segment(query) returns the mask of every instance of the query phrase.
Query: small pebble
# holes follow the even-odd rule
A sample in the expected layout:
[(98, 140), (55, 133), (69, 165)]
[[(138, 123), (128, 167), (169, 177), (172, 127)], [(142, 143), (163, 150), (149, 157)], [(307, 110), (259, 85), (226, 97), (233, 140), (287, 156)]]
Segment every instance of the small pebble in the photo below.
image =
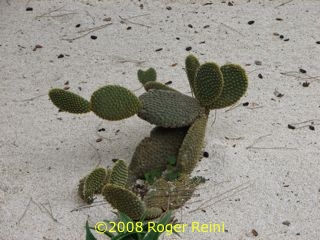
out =
[(36, 51), (38, 49), (43, 48), (43, 46), (38, 44), (34, 46), (36, 47), (33, 48), (33, 51)]
[(187, 46), (186, 51), (190, 51), (192, 48), (193, 47), (188, 47)]
[(169, 85), (172, 84), (172, 81), (169, 81), (165, 83), (165, 85)]
[(170, 66), (173, 67), (174, 67), (178, 65), (178, 63), (175, 63)]
[(262, 62), (258, 60), (254, 61), (255, 65), (262, 65)]
[(165, 8), (168, 10), (172, 10), (172, 7), (168, 6)]
[(283, 221), (282, 224), (288, 226), (291, 224), (289, 221)]
[(259, 72), (258, 77), (261, 79), (263, 79), (263, 75), (260, 73)]
[(130, 26), (126, 28), (128, 29), (126, 30), (131, 30), (133, 28)]
[(301, 73), (305, 74), (307, 71), (301, 68), (299, 69), (300, 73)]
[(180, 40), (180, 38), (178, 37), (176, 37), (176, 40)]
[(27, 6), (26, 11), (33, 11), (33, 8), (32, 7), (28, 7)]
[(64, 56), (65, 55), (62, 54), (58, 55), (58, 58), (63, 58)]
[(283, 40), (285, 41), (289, 41), (289, 38), (285, 39)]
[(209, 28), (210, 26), (211, 25), (206, 25), (202, 28)]
[(78, 28), (82, 25), (80, 24), (78, 24), (74, 27)]
[(282, 35), (280, 35), (279, 38), (282, 39), (285, 37)]
[(252, 21), (248, 21), (249, 26), (250, 25), (254, 24), (255, 21), (251, 20)]
[(145, 5), (141, 4), (139, 5), (140, 9), (143, 9), (145, 7), (143, 6)]
[(91, 39), (96, 40), (97, 38), (97, 36), (93, 35), (91, 35)]
[(315, 127), (311, 125), (309, 127), (310, 130), (314, 131), (315, 129)]
[(254, 229), (251, 229), (253, 230), (251, 231), (254, 237), (255, 235), (255, 237), (258, 236), (258, 232)]
[(209, 157), (209, 153), (207, 152), (203, 152), (203, 157), (208, 158)]
[(190, 24), (188, 24), (189, 29), (190, 28), (192, 28), (194, 27)]
[(102, 138), (98, 138), (97, 140), (96, 138), (96, 142), (101, 142), (102, 140)]
[(249, 102), (245, 102), (241, 105), (246, 106), (250, 105), (249, 104)]
[(205, 41), (201, 41), (201, 42), (198, 43), (200, 44), (205, 44)]
[(288, 128), (291, 129), (295, 129), (296, 127), (290, 124), (288, 124)]
[(158, 52), (164, 50), (162, 49), (164, 48), (159, 48), (154, 51)]
[(316, 44), (320, 44), (320, 41), (317, 41)]
[(98, 130), (98, 132), (105, 131), (105, 128), (102, 128)]
[(303, 88), (304, 87), (308, 87), (310, 84), (311, 83), (306, 81), (302, 83)]
[(233, 3), (232, 2), (228, 2), (228, 6), (233, 6)]
[(104, 18), (103, 21), (111, 21), (111, 17), (106, 17), (108, 18)]
[(283, 21), (283, 19), (281, 18), (276, 18), (277, 21)]

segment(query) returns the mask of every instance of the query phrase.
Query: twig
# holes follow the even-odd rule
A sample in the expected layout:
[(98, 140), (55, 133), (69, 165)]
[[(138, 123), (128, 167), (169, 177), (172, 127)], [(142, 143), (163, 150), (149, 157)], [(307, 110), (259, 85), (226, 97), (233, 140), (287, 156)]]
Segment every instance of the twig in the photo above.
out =
[(278, 8), (287, 4), (293, 1), (294, 0), (290, 0), (288, 1), (283, 3), (275, 7), (276, 8)]
[(47, 94), (42, 94), (34, 97), (21, 100), (11, 100), (14, 102), (23, 102), (32, 101), (38, 98), (45, 96), (47, 96)]
[(243, 137), (229, 137), (225, 136), (225, 139), (230, 140), (241, 140), (245, 138)]
[(100, 26), (91, 28), (84, 30), (78, 31), (78, 33), (85, 32), (86, 32), (85, 34), (72, 38), (63, 38), (60, 40), (63, 40), (71, 42), (75, 40), (79, 39), (86, 36), (91, 33), (102, 29), (103, 28), (108, 27), (106, 26), (113, 24), (111, 23), (106, 23), (108, 24), (104, 24)]
[(31, 196), (30, 199), (23, 213), (19, 219), (16, 224), (19, 225), (22, 219), (25, 217), (26, 213), (28, 210), (32, 201), (32, 200)]
[(227, 112), (228, 112), (242, 105), (242, 103), (238, 103), (240, 104), (235, 104), (228, 109), (224, 111)]
[(224, 23), (221, 23), (220, 21), (220, 25), (222, 25), (226, 27), (227, 28), (228, 28), (242, 36), (245, 37), (245, 35), (239, 31), (232, 27)]
[(84, 205), (78, 207), (71, 210), (70, 212), (79, 211), (83, 209), (94, 207), (103, 205), (107, 204), (107, 202), (102, 200), (103, 201), (97, 201), (96, 204), (92, 204)]
[(75, 12), (69, 12), (71, 13), (60, 14), (54, 15), (42, 16), (42, 18), (45, 17), (51, 18), (49, 17), (54, 18), (62, 17), (70, 15), (79, 14)]
[(37, 19), (42, 17), (47, 16), (54, 12), (56, 12), (60, 10), (66, 6), (67, 5), (63, 5), (63, 6), (56, 9), (50, 11), (46, 13), (44, 13), (41, 15), (34, 17)]
[(258, 137), (260, 138), (255, 139), (253, 143), (245, 148), (248, 149), (260, 149), (277, 150), (298, 150), (297, 148), (283, 147), (255, 147), (254, 145), (261, 141), (262, 139), (266, 137), (271, 136), (271, 134), (267, 134), (265, 135)]
[(97, 167), (101, 164), (102, 160), (100, 153), (98, 148), (97, 148), (89, 142), (89, 145), (95, 150), (95, 154), (91, 157), (91, 159), (95, 157), (97, 155), (99, 160), (95, 167)]
[(116, 61), (120, 63), (125, 63), (129, 62), (134, 63), (138, 65), (140, 65), (146, 62), (145, 60), (139, 60), (131, 59), (119, 56), (115, 56), (113, 57), (118, 59)]
[(217, 115), (217, 110), (215, 110), (215, 113), (213, 121), (211, 125), (212, 127), (213, 125), (216, 121)]
[[(236, 187), (230, 189), (220, 194), (219, 194), (208, 200), (199, 205), (196, 209), (190, 211), (189, 213), (192, 213), (196, 211), (201, 210), (207, 207), (209, 207), (216, 203), (225, 199), (232, 196), (233, 195), (249, 187), (252, 184), (250, 184), (246, 186), (245, 185), (249, 183), (250, 181), (243, 183)], [(235, 192), (230, 196), (226, 196), (225, 198), (220, 199), (217, 201), (210, 203), (211, 201), (218, 198), (235, 190), (238, 190)], [(207, 205), (205, 204), (209, 203), (211, 204)], [(245, 187), (244, 188), (240, 188), (244, 186)]]
[(50, 202), (48, 202), (49, 209), (44, 206), (45, 205), (40, 203), (40, 204), (44, 209), (46, 213), (47, 211), (47, 213), (53, 220), (53, 221), (57, 222), (59, 221), (55, 218), (53, 216), (52, 210)]
[[(32, 203), (34, 203), (39, 209), (42, 213), (47, 213), (47, 215), (49, 215), (53, 221), (58, 222), (56, 218), (53, 217), (52, 211), (49, 211), (44, 205), (40, 203), (40, 204), (36, 202), (32, 199), (31, 198)], [(51, 205), (50, 208), (51, 210)], [(44, 208), (44, 212), (43, 210)]]
[[(151, 28), (151, 26), (143, 24), (130, 21), (128, 18), (124, 18), (120, 16), (118, 17), (125, 23), (130, 23), (136, 25), (143, 26), (144, 27)], [(130, 17), (133, 18), (135, 17)], [(136, 17), (138, 17), (137, 15)]]

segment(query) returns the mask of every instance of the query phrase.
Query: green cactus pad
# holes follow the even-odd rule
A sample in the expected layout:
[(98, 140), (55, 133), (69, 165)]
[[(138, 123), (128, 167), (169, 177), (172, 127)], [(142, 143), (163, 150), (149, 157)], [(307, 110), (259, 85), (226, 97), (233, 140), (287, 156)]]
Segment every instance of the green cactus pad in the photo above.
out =
[(128, 177), (128, 167), (124, 161), (122, 160), (118, 160), (115, 164), (113, 168), (109, 179), (109, 183), (122, 187), (123, 187), (126, 185)]
[(202, 148), (204, 140), (206, 126), (208, 117), (207, 115), (203, 115), (194, 122), (189, 129), (187, 134), (183, 142), (179, 151), (177, 162), (177, 167), (180, 172), (188, 174), (192, 172), (201, 157)]
[(191, 198), (196, 188), (201, 182), (191, 179), (187, 176), (183, 176), (173, 182), (169, 182), (163, 179), (159, 179), (153, 184), (148, 192), (145, 197), (144, 200), (147, 206), (157, 207), (166, 210), (180, 208), (187, 201)]
[(169, 91), (176, 91), (175, 89), (171, 88), (166, 85), (159, 82), (151, 81), (144, 84), (144, 86), (145, 90), (148, 91), (152, 89), (168, 90)]
[[(83, 198), (86, 202), (90, 203), (94, 200), (93, 199), (94, 194), (101, 193), (101, 190), (106, 178), (106, 176), (107, 174), (105, 169), (103, 168), (98, 168), (94, 170), (86, 177), (85, 178), (83, 186)], [(81, 182), (80, 180), (80, 184), (79, 188), (81, 186)]]
[(150, 136), (142, 140), (137, 147), (129, 166), (130, 174), (132, 174), (136, 177), (130, 179), (143, 178), (152, 170), (162, 172), (167, 168), (168, 160), (172, 157), (177, 157), (180, 147), (187, 132), (187, 128), (168, 129), (160, 127), (155, 127), (151, 132)]
[(195, 56), (191, 55), (188, 55), (185, 61), (185, 66), (188, 79), (190, 87), (192, 91), (193, 93), (194, 91), (194, 85), (196, 73), (198, 69), (200, 66), (200, 64), (198, 60)]
[(146, 210), (142, 201), (132, 192), (122, 187), (111, 184), (107, 184), (103, 189), (102, 193), (105, 198), (111, 205), (111, 206), (115, 208), (119, 211), (124, 213), (134, 220), (139, 220), (140, 218)]
[(221, 67), (221, 71), (223, 75), (224, 82), (224, 86), (222, 92), (218, 98), (209, 107), (210, 109), (214, 109), (223, 108), (231, 105), (235, 103), (244, 95), (246, 91), (248, 86), (248, 82), (247, 77), (245, 71), (241, 66), (233, 64), (227, 64)]
[(157, 218), (161, 216), (163, 212), (164, 211), (160, 208), (156, 207), (150, 207), (152, 208), (147, 208), (147, 209), (143, 215), (145, 220), (149, 220)]
[(165, 127), (172, 128), (182, 127), (190, 125), (200, 114), (204, 112), (204, 108), (202, 108), (197, 100), (193, 98), (183, 94), (176, 92), (172, 91), (156, 90), (150, 90), (139, 97), (141, 101), (143, 106), (141, 110), (139, 111), (138, 116), (152, 124), (159, 126)]
[(214, 63), (209, 62), (202, 65), (197, 69), (194, 85), (194, 92), (196, 97), (199, 101), (202, 106), (207, 107), (211, 105), (218, 98), (222, 91), (223, 87), (223, 78), (222, 73), (220, 70), (219, 66)]
[(74, 93), (61, 89), (51, 89), (49, 92), (49, 96), (54, 105), (60, 109), (61, 110), (66, 112), (79, 114), (84, 113), (86, 113), (90, 111), (90, 105), (89, 101)]
[(145, 71), (141, 70), (142, 69), (139, 69), (137, 74), (138, 76), (139, 81), (144, 85), (148, 82), (152, 81), (156, 81), (157, 76), (156, 72), (154, 68), (150, 68)]
[(114, 85), (110, 85), (101, 88), (94, 92), (91, 98), (91, 108), (94, 113), (98, 116), (104, 119), (109, 120), (119, 120), (127, 118), (137, 113), (141, 108), (141, 103), (137, 97), (133, 93), (127, 89), (123, 87)]
[(81, 198), (81, 199), (85, 200), (84, 193), (84, 189), (85, 177), (83, 178), (79, 181), (78, 190), (78, 194)]

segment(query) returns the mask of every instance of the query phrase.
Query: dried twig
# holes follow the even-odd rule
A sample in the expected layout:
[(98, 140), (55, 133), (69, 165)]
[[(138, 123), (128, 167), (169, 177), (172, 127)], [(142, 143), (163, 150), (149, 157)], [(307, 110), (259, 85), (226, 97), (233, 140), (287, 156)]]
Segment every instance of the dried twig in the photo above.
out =
[(45, 96), (47, 96), (47, 94), (42, 94), (34, 97), (21, 100), (11, 100), (14, 102), (23, 102), (32, 101), (38, 98)]
[(290, 0), (288, 1), (283, 3), (275, 7), (276, 8), (278, 8), (287, 4), (293, 1), (294, 0)]
[(86, 32), (85, 34), (72, 38), (63, 38), (60, 40), (63, 40), (71, 42), (75, 40), (79, 39), (88, 35), (93, 32), (100, 30), (112, 24), (113, 23), (106, 23), (108, 24), (104, 24), (96, 27), (90, 28), (83, 30), (78, 31), (78, 33)]
[(16, 224), (19, 225), (22, 219), (25, 217), (26, 213), (28, 210), (32, 201), (32, 200), (31, 196), (30, 199), (27, 205), (26, 206), (26, 207), (23, 213), (19, 219)]
[(31, 198), (31, 202), (35, 204), (39, 209), (42, 213), (47, 213), (48, 217), (49, 215), (53, 221), (58, 222), (58, 220), (57, 219), (53, 217), (52, 211), (50, 203), (49, 202), (50, 210), (47, 209), (44, 205), (45, 204), (41, 204), (40, 202), (40, 204), (36, 202)]
[(119, 56), (112, 56), (117, 59), (115, 60), (120, 63), (125, 63), (129, 62), (134, 63), (138, 65), (140, 65), (146, 62), (145, 60), (139, 60), (131, 59)]
[(93, 204), (83, 205), (78, 207), (71, 210), (70, 212), (79, 211), (83, 209), (94, 207), (103, 205), (107, 204), (107, 202), (102, 200), (103, 201), (98, 201)]
[(245, 148), (248, 149), (261, 149), (278, 150), (298, 150), (297, 148), (283, 147), (255, 147), (254, 145), (261, 141), (262, 139), (266, 137), (271, 136), (271, 134), (267, 134), (265, 135), (258, 137), (260, 138), (255, 139), (253, 143)]
[(120, 18), (122, 22), (126, 23), (130, 23), (136, 25), (142, 26), (144, 27), (151, 28), (151, 26), (139, 23), (134, 22), (129, 20), (130, 19), (142, 16), (148, 15), (150, 14), (143, 14), (145, 15), (141, 15), (128, 18), (124, 18), (120, 16), (118, 17)]
[(50, 16), (50, 14), (58, 11), (65, 7), (67, 5), (63, 5), (63, 6), (56, 9), (50, 11), (46, 13), (44, 13), (40, 15), (35, 17), (36, 19), (48, 16)]

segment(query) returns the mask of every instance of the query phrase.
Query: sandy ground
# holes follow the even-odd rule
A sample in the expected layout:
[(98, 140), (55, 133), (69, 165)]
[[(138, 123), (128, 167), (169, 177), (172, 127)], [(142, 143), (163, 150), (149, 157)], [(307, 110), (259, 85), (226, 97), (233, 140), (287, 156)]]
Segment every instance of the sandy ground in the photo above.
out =
[[(230, 110), (221, 110), (211, 113), (204, 149), (210, 154), (200, 162), (195, 174), (211, 179), (199, 188), (195, 197), (174, 215), (183, 223), (225, 223), (226, 233), (192, 233), (190, 227), (182, 234), (182, 239), (284, 239), (320, 239), (320, 165), (319, 126), (320, 98), (319, 94), (320, 48), (320, 2), (316, 0), (295, 1), (275, 0), (221, 2), (211, 1), (144, 1), (46, 0), (40, 1), (0, 0), (0, 113), (0, 240), (81, 240), (85, 237), (84, 225), (87, 218), (92, 225), (103, 219), (116, 219), (109, 204), (75, 211), (70, 211), (83, 205), (76, 192), (78, 180), (96, 166), (111, 166), (113, 157), (129, 161), (138, 142), (147, 135), (152, 126), (136, 117), (119, 122), (103, 121), (92, 114), (79, 116), (58, 112), (46, 95), (51, 87), (66, 87), (88, 98), (95, 89), (106, 84), (120, 84), (140, 94), (136, 73), (139, 68), (156, 67), (160, 82), (173, 81), (172, 86), (189, 95), (189, 89), (183, 68), (185, 57), (190, 53), (196, 54), (202, 62), (211, 60), (221, 64), (228, 62), (241, 64), (247, 70), (250, 81), (249, 90), (238, 106)], [(301, 128), (289, 129), (287, 124), (304, 122)], [(103, 27), (88, 34), (88, 28), (103, 26)], [(314, 118), (314, 130), (309, 126)], [(32, 7), (33, 11), (26, 11), (26, 7)], [(97, 132), (101, 128), (105, 128), (105, 132)], [(98, 38), (91, 40), (91, 34)], [(34, 49), (37, 44), (43, 47)], [(101, 136), (102, 142), (96, 142)], [(301, 74), (300, 69), (307, 71)], [(253, 228), (258, 235), (252, 233)]]

